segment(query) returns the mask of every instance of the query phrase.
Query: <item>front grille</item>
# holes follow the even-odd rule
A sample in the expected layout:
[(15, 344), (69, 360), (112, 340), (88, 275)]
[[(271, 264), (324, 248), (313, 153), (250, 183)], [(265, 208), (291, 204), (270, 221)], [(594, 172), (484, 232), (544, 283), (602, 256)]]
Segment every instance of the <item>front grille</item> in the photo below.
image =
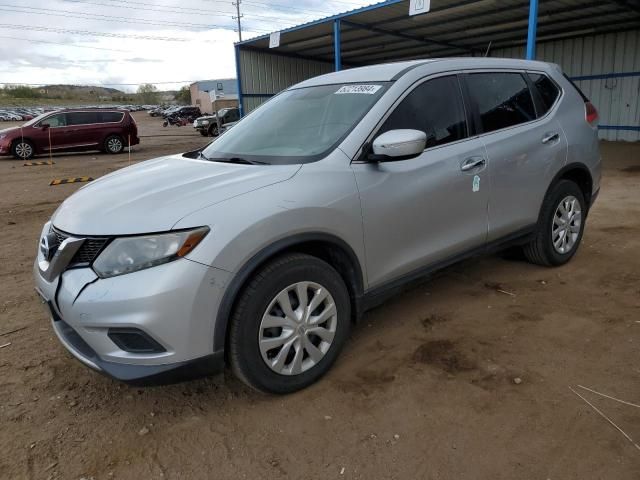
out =
[[(108, 241), (108, 238), (104, 238), (88, 237), (69, 263), (68, 267), (84, 266), (92, 263), (104, 247)], [(51, 230), (56, 236), (59, 243), (60, 244), (71, 235), (66, 234), (52, 227)]]

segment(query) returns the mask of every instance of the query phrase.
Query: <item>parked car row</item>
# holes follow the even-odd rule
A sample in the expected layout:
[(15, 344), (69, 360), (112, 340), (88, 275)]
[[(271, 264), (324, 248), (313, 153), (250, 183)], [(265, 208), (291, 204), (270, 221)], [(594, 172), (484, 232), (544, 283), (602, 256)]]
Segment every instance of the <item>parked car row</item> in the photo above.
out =
[(202, 114), (199, 107), (187, 106), (172, 106), (162, 112), (161, 116), (164, 118), (168, 118), (170, 116), (176, 116), (188, 118), (192, 121), (201, 116)]
[(193, 127), (200, 132), (201, 136), (210, 136), (215, 137), (222, 133), (225, 125), (236, 122), (240, 119), (240, 113), (238, 108), (225, 108), (218, 110), (217, 114), (201, 116), (193, 122)]
[(202, 115), (199, 107), (187, 106), (175, 106), (177, 107), (172, 107), (162, 112), (162, 116), (164, 119), (163, 124), (164, 128), (170, 125), (184, 126), (193, 122)]
[(42, 108), (0, 108), (0, 121), (23, 121), (30, 120), (46, 111)]
[(75, 108), (79, 108), (102, 109), (113, 109), (126, 110), (131, 112), (151, 110), (158, 107), (154, 105), (94, 105), (91, 106), (86, 106), (72, 107)]
[(38, 154), (53, 152), (99, 150), (113, 154), (121, 153), (126, 147), (139, 144), (137, 126), (129, 111), (124, 109), (84, 109), (67, 109), (44, 113), (17, 127), (0, 130), (0, 155), (7, 156), (11, 155), (18, 159), (29, 159)]
[[(66, 107), (52, 106), (54, 107), (0, 107), (0, 121), (28, 121), (44, 113), (61, 110)], [(108, 106), (100, 105), (92, 106), (70, 107), (72, 108), (105, 109), (114, 109), (131, 111), (141, 111), (157, 109), (159, 107), (152, 105), (112, 105)]]

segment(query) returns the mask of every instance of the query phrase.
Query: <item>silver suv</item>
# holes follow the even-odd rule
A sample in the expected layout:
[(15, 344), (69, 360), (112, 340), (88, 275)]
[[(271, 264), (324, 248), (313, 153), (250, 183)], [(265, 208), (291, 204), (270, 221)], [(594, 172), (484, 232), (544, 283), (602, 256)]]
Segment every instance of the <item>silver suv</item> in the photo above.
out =
[(102, 177), (68, 198), (43, 228), (34, 273), (37, 290), (48, 305), (54, 330), (67, 349), (84, 364), (118, 379), (132, 382), (165, 381), (220, 370), (226, 363), (242, 381), (264, 392), (286, 393), (301, 389), (319, 379), (332, 365), (361, 314), (410, 281), (469, 256), (513, 244), (521, 245), (527, 258), (538, 265), (557, 266), (568, 262), (578, 249), (589, 210), (599, 190), (601, 165), (597, 135), (597, 111), (554, 64), (513, 60), (471, 58), (405, 62), (358, 68), (316, 77), (291, 87), (254, 111), (201, 151), (150, 160)]

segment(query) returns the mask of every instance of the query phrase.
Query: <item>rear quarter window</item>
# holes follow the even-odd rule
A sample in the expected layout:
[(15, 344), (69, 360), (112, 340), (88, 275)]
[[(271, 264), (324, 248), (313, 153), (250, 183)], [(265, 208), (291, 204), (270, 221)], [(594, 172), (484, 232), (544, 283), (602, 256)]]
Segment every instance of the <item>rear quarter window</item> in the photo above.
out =
[(550, 78), (543, 74), (533, 73), (528, 73), (529, 77), (538, 93), (543, 107), (543, 110), (539, 116), (545, 115), (552, 107), (560, 95), (560, 89)]
[(122, 121), (124, 114), (123, 112), (100, 112), (100, 121), (104, 123), (117, 123)]

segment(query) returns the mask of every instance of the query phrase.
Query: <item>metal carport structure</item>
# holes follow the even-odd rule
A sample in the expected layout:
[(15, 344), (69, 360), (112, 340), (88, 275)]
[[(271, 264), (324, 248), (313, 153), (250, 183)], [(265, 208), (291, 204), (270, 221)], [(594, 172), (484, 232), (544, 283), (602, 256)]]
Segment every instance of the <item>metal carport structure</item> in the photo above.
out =
[(611, 139), (640, 140), (640, 107), (637, 102), (640, 85), (640, 0), (546, 0), (542, 2), (538, 0), (432, 0), (429, 13), (409, 16), (410, 0), (388, 0), (380, 3), (360, 8), (280, 31), (279, 45), (270, 49), (270, 35), (264, 35), (236, 44), (236, 63), (240, 103), (244, 113), (251, 111), (271, 96), (293, 84), (313, 76), (341, 69), (385, 62), (424, 58), (456, 56), (496, 56), (537, 59), (559, 63), (592, 99), (601, 112), (603, 137)]

